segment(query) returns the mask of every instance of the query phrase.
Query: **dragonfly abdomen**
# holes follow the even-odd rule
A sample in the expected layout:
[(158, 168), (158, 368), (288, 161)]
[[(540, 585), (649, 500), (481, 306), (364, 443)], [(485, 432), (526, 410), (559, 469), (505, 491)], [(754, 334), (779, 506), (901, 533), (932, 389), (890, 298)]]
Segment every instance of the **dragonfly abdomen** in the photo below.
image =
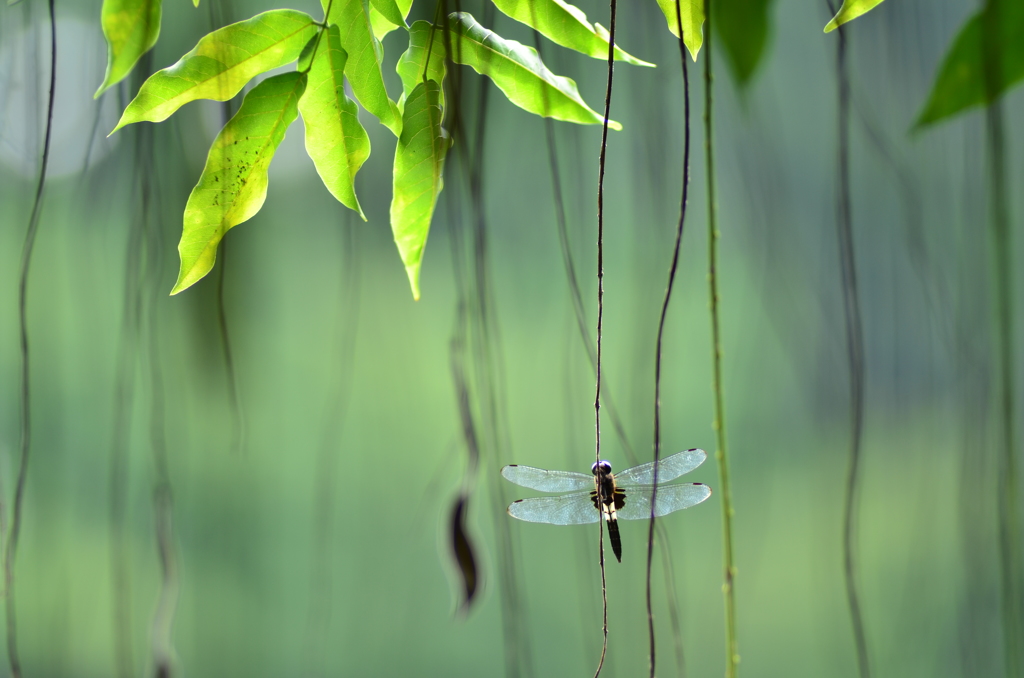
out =
[(626, 496), (624, 491), (612, 485), (612, 493), (605, 499), (599, 500), (597, 490), (591, 491), (591, 499), (596, 509), (601, 512), (607, 523), (610, 540), (613, 552), (620, 563), (622, 548), (616, 513), (620, 509), (625, 505)]

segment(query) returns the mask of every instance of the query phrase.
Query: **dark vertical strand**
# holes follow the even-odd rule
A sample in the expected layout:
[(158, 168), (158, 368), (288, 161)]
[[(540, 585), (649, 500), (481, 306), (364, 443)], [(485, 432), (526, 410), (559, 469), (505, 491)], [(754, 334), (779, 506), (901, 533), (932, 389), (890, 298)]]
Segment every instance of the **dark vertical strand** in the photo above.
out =
[(845, 489), (843, 516), (843, 561), (845, 586), (855, 645), (859, 675), (863, 678), (870, 677), (869, 655), (856, 581), (855, 545), (857, 508), (864, 411), (864, 386), (865, 374), (862, 324), (856, 275), (855, 254), (852, 231), (852, 212), (849, 167), (849, 138), (850, 88), (847, 64), (847, 49), (845, 28), (838, 27), (836, 68), (838, 89), (838, 137), (837, 160), (838, 180), (837, 203), (837, 219), (841, 275), (850, 384), (851, 443)]
[[(608, 126), (613, 87), (615, 35), (616, 25), (616, 0), (610, 0), (609, 39), (606, 94), (599, 161), (599, 172), (597, 196), (597, 288), (598, 311), (596, 329), (595, 444), (595, 459), (600, 462), (601, 454), (600, 406), (601, 400), (602, 346), (603, 312), (603, 259), (604, 215), (603, 211), (604, 193), (604, 180), (606, 168)], [(594, 675), (599, 676), (606, 656), (608, 637), (608, 613), (606, 577), (603, 540), (604, 522), (602, 518), (599, 522), (599, 562), (600, 566), (603, 610), (602, 637), (602, 649), (599, 662)]]
[(601, 672), (606, 657), (608, 641), (608, 608), (604, 549), (604, 518), (602, 514), (602, 518), (598, 521), (599, 525), (599, 550), (598, 548), (601, 576), (602, 602), (603, 615), (602, 628), (602, 647), (597, 667), (594, 674), (594, 678), (598, 678)]
[[(80, 172), (81, 177), (81, 181), (84, 181), (87, 170), (90, 168), (92, 152), (99, 129), (99, 125), (102, 112), (102, 105), (101, 100), (95, 100), (93, 107), (93, 115), (87, 144)], [(124, 109), (119, 106), (119, 111)]]
[[(941, 276), (946, 271), (930, 261), (925, 240), (925, 229), (921, 191), (916, 174), (895, 148), (893, 142), (886, 137), (878, 124), (871, 118), (869, 109), (864, 97), (853, 90), (851, 85), (850, 98), (851, 110), (860, 124), (867, 140), (883, 162), (889, 166), (900, 189), (900, 197), (904, 205), (904, 217), (903, 222), (906, 232), (906, 243), (911, 262), (925, 295), (928, 308), (936, 323), (943, 322), (939, 310), (951, 308), (950, 296), (947, 279)], [(944, 344), (951, 348), (955, 343), (953, 328), (947, 323), (938, 327)]]
[[(227, 382), (227, 400), (231, 410), (231, 452), (241, 455), (245, 448), (245, 413), (242, 407), (242, 399), (239, 393), (239, 382), (238, 373), (234, 367), (234, 358), (231, 349), (231, 339), (227, 323), (227, 313), (224, 303), (224, 276), (227, 265), (227, 239), (220, 241), (217, 265), (217, 284), (216, 299), (217, 329), (220, 335), (220, 352), (224, 360), (224, 378)], [(231, 0), (218, 0), (207, 4), (207, 14), (210, 20), (210, 30), (215, 31), (225, 26), (230, 22), (231, 12)], [(234, 104), (231, 98), (220, 103), (220, 116), (221, 126), (226, 125), (234, 114)]]
[(999, 15), (1001, 0), (988, 0), (983, 11), (983, 52), (984, 76), (988, 105), (986, 115), (986, 134), (988, 148), (991, 212), (991, 247), (994, 269), (997, 358), (999, 368), (998, 418), (1002, 444), (999, 457), (997, 491), (997, 502), (1005, 675), (1009, 678), (1021, 678), (1024, 668), (1021, 609), (1022, 602), (1017, 489), (1014, 379), (1016, 375), (1013, 351), (1013, 323), (1010, 215), (1006, 184), (1006, 168), (1002, 105), (999, 97), (1002, 74)]
[[(131, 433), (135, 402), (135, 389), (142, 331), (144, 272), (145, 265), (143, 258), (149, 236), (153, 131), (147, 126), (135, 130), (133, 172), (136, 182), (138, 201), (129, 229), (126, 256), (122, 327), (118, 345), (113, 432), (109, 461), (110, 523), (110, 567), (112, 603), (113, 647), (117, 676), (127, 678), (135, 673), (132, 659), (133, 629), (131, 610), (132, 569), (124, 535), (128, 501), (131, 458)], [(151, 58), (148, 54), (142, 58), (133, 80), (137, 83), (149, 69)]]
[(992, 188), (993, 215), (991, 233), (995, 273), (998, 355), (1000, 390), (998, 397), (999, 424), (1002, 446), (1000, 457), (997, 498), (998, 504), (1004, 637), (1007, 676), (1020, 677), (1022, 670), (1021, 646), (1022, 642), (1020, 572), (1016, 455), (1017, 450), (1014, 420), (1015, 404), (1013, 380), (1016, 373), (1013, 351), (1013, 320), (1010, 222), (1006, 186), (1002, 110), (1001, 101), (990, 103), (986, 118)]
[(134, 398), (134, 384), (138, 342), (138, 279), (136, 267), (139, 254), (137, 228), (133, 227), (129, 237), (125, 286), (125, 313), (118, 353), (118, 371), (115, 404), (114, 433), (109, 462), (110, 502), (110, 580), (112, 600), (113, 647), (117, 677), (127, 678), (133, 674), (131, 654), (132, 645), (131, 600), (131, 570), (125, 545), (124, 528), (128, 490), (130, 433)]
[(314, 669), (320, 669), (313, 675), (328, 675), (326, 668), (321, 666), (327, 645), (332, 606), (334, 575), (333, 556), (336, 542), (335, 525), (338, 487), (337, 468), (339, 457), (338, 441), (343, 430), (351, 395), (351, 375), (355, 360), (356, 334), (361, 303), (359, 258), (355, 256), (356, 231), (352, 223), (352, 213), (346, 208), (343, 213), (341, 266), (344, 272), (338, 290), (342, 311), (340, 315), (341, 327), (338, 355), (338, 371), (330, 397), (325, 401), (323, 437), (317, 452), (312, 481), (315, 511), (314, 522), (314, 547), (309, 580), (309, 607), (307, 619), (308, 657)]
[(162, 243), (161, 210), (152, 206), (150, 195), (155, 183), (152, 134), (150, 132), (148, 154), (142, 178), (144, 187), (143, 200), (147, 229), (148, 286), (151, 292), (148, 307), (148, 356), (151, 392), (149, 433), (154, 475), (152, 493), (155, 535), (161, 580), (158, 600), (151, 624), (152, 642), (152, 671), (155, 678), (171, 678), (174, 674), (174, 651), (171, 631), (177, 605), (179, 585), (177, 554), (173, 537), (173, 496), (166, 445), (165, 398), (159, 339), (161, 334), (159, 309), (164, 299), (161, 284)]
[(722, 376), (722, 358), (717, 271), (717, 241), (719, 236), (716, 223), (715, 184), (713, 147), (712, 82), (712, 25), (711, 0), (704, 0), (705, 21), (704, 36), (704, 48), (705, 60), (704, 68), (705, 108), (704, 115), (708, 224), (709, 303), (712, 329), (713, 390), (717, 449), (715, 455), (718, 464), (723, 526), (723, 566), (724, 572), (723, 591), (725, 611), (726, 639), (726, 678), (736, 678), (739, 659), (736, 628), (734, 586), (736, 571), (733, 558), (732, 529), (733, 510), (728, 463)]
[(159, 597), (152, 623), (153, 649), (153, 671), (158, 678), (171, 678), (173, 670), (174, 651), (171, 632), (178, 599), (179, 582), (176, 550), (173, 538), (173, 495), (167, 457), (164, 416), (164, 399), (162, 371), (159, 362), (159, 325), (154, 307), (152, 312), (150, 346), (151, 350), (150, 365), (152, 392), (150, 423), (150, 442), (153, 454), (154, 470), (153, 498), (155, 530), (161, 578)]
[(54, 0), (48, 0), (48, 8), (50, 21), (51, 57), (47, 114), (41, 163), (33, 205), (23, 246), (19, 274), (18, 301), (19, 332), (21, 365), (20, 396), (22, 406), (20, 424), (20, 456), (10, 531), (4, 556), (5, 589), (7, 598), (6, 607), (7, 644), (9, 664), (13, 678), (21, 678), (22, 673), (17, 643), (14, 579), (14, 563), (23, 513), (23, 505), (31, 443), (30, 377), (29, 348), (27, 324), (27, 289), (30, 266), (39, 224), (49, 156), (54, 109), (57, 57)]
[(659, 536), (663, 545), (661, 550), (662, 562), (664, 573), (670, 623), (672, 630), (678, 673), (681, 678), (686, 675), (684, 647), (683, 648), (681, 622), (678, 609), (678, 594), (673, 576), (675, 568), (667, 532), (660, 522), (657, 527)]
[[(474, 408), (460, 409), (461, 427), (471, 466), (485, 444), (477, 432), (479, 418), (482, 428), (488, 429), (487, 412), (491, 409), (493, 394), (488, 392), (485, 376), (478, 374), (470, 387), (470, 380), (462, 377), (467, 356), (472, 356), (474, 373), (488, 368), (479, 362), (480, 350), (472, 342), (484, 341), (478, 336), (479, 318), (472, 318), (478, 311), (476, 297), (478, 293), (462, 259), (466, 248), (461, 231), (461, 220), (454, 205), (455, 199), (449, 202), (451, 212), (453, 265), (459, 290), (455, 325), (452, 342), (453, 378), (457, 373), (461, 378), (455, 382), (456, 393), (461, 401), (463, 387), (469, 392), (464, 396), (475, 402), (479, 413), (474, 412)], [(530, 654), (516, 569), (517, 552), (504, 510), (497, 509), (491, 513), (497, 540), (503, 633), (506, 659), (506, 675), (512, 678), (530, 674)], [(496, 474), (488, 474), (494, 496), (503, 497), (503, 490)], [(502, 457), (497, 450), (492, 450), (495, 463)]]
[(222, 354), (225, 368), (225, 377), (227, 381), (229, 401), (232, 414), (232, 450), (236, 453), (242, 453), (244, 449), (244, 421), (242, 407), (237, 387), (237, 374), (234, 361), (228, 321), (226, 315), (226, 307), (224, 294), (227, 253), (227, 241), (223, 240), (220, 245), (216, 298), (216, 309)]
[[(232, 439), (231, 450), (239, 455), (244, 451), (245, 441), (244, 411), (239, 395), (237, 372), (234, 362), (225, 302), (225, 280), (228, 243), (226, 237), (219, 245), (218, 275), (216, 281), (216, 311), (221, 350), (224, 363), (232, 421)], [(211, 30), (217, 30), (230, 22), (232, 11), (230, 0), (218, 0), (207, 4)], [(236, 108), (230, 98), (221, 104), (222, 125), (226, 125), (234, 114)]]
[(468, 502), (477, 479), (480, 456), (480, 446), (472, 407), (470, 386), (466, 375), (467, 335), (469, 327), (466, 304), (459, 303), (456, 325), (450, 344), (450, 364), (455, 391), (463, 438), (467, 448), (468, 457), (462, 488), (453, 505), (450, 523), (451, 531), (450, 536), (454, 559), (463, 579), (463, 601), (460, 608), (467, 609), (474, 595), (479, 574), (475, 556), (465, 528), (465, 516)]
[[(451, 64), (449, 81), (452, 97), (450, 130), (460, 165), (467, 172), (472, 228), (468, 245), (462, 236), (463, 220), (453, 192), (447, 192), (451, 226), (453, 263), (458, 291), (456, 326), (453, 333), (454, 361), (465, 362), (467, 354), (471, 359), (473, 381), (465, 380), (473, 406), (468, 412), (471, 420), (463, 422), (463, 436), (472, 457), (474, 448), (486, 452), (493, 463), (499, 464), (506, 446), (504, 430), (499, 430), (503, 417), (499, 394), (504, 376), (500, 369), (500, 339), (494, 314), (487, 312), (487, 303), (490, 299), (486, 261), (485, 218), (482, 197), (483, 146), (485, 139), (482, 128), (477, 127), (473, 146), (463, 121), (461, 105), (465, 95), (459, 69)], [(498, 509), (491, 512), (498, 549), (498, 571), (507, 677), (512, 678), (532, 674), (529, 642), (517, 571), (517, 552), (505, 511)], [(460, 46), (450, 40), (448, 13), (444, 10), (439, 17), (448, 54), (455, 54)], [(486, 474), (494, 497), (503, 497), (504, 489), (497, 474)], [(485, 125), (487, 93), (481, 92), (474, 108), (480, 113), (479, 125)], [(489, 25), (494, 7), (485, 8), (484, 23)], [(472, 270), (464, 259), (468, 251), (472, 253)], [(456, 12), (460, 3), (456, 0), (453, 4)], [(484, 432), (483, 437), (477, 433), (477, 427)], [(481, 81), (481, 87), (487, 88), (486, 81)], [(448, 10), (445, 0), (440, 2)]]
[[(569, 241), (563, 194), (560, 178), (559, 165), (553, 119), (549, 117), (544, 117), (550, 168), (552, 179), (552, 186), (560, 248), (570, 290), (570, 294), (577, 326), (592, 369), (596, 371), (596, 351), (592, 337), (589, 333), (575, 263)], [(617, 437), (631, 464), (635, 465), (639, 461), (626, 435), (624, 425), (613, 400), (607, 377), (603, 376), (602, 400)], [(542, 44), (538, 32), (534, 31), (534, 45), (543, 60)]]
[[(545, 116), (544, 121), (546, 134), (556, 220), (559, 242), (577, 326), (592, 371), (596, 372), (596, 351), (593, 340), (587, 329), (587, 323), (574, 259), (569, 241), (563, 193), (561, 185), (558, 155), (553, 120)], [(657, 524), (658, 536), (667, 547), (662, 551), (668, 608), (680, 674), (684, 673), (684, 664), (680, 622), (671, 553), (668, 549), (669, 537), (662, 524)], [(636, 465), (639, 460), (628, 439), (623, 422), (619, 414), (606, 376), (602, 375), (602, 401), (617, 437), (631, 465)], [(539, 33), (534, 30), (534, 45), (543, 60), (543, 51)]]
[(654, 678), (656, 667), (656, 648), (651, 583), (655, 525), (655, 510), (658, 486), (658, 464), (661, 448), (661, 403), (660, 399), (661, 387), (663, 332), (678, 266), (679, 255), (684, 227), (688, 194), (690, 139), (689, 117), (690, 113), (689, 86), (687, 56), (681, 19), (680, 0), (676, 0), (678, 42), (683, 80), (684, 114), (684, 138), (683, 171), (679, 217), (667, 284), (660, 315), (656, 342), (655, 365), (654, 430), (654, 459), (655, 463), (647, 548), (646, 583), (646, 598), (649, 638), (649, 676)]

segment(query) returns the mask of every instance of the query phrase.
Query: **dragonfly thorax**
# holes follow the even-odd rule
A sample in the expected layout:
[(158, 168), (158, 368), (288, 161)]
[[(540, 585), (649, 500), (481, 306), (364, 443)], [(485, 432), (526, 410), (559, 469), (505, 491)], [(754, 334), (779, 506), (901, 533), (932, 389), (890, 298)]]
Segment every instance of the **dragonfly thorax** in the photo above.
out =
[(601, 460), (592, 465), (592, 472), (595, 476), (602, 475), (610, 475), (612, 468), (610, 462), (605, 460)]

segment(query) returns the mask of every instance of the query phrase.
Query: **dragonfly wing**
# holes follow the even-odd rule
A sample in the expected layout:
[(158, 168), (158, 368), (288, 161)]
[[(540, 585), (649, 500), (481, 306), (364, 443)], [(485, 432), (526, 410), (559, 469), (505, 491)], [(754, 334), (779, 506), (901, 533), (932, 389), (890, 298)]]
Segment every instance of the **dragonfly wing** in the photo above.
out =
[(599, 520), (600, 515), (594, 505), (589, 491), (584, 491), (559, 496), (537, 497), (518, 500), (509, 505), (508, 512), (511, 516), (524, 521), (560, 525), (568, 525), (594, 523)]
[[(703, 450), (697, 449), (692, 449), (674, 454), (659, 461), (658, 466), (657, 480), (659, 484), (673, 480), (695, 469), (704, 462), (707, 456)], [(620, 484), (629, 484), (650, 485), (654, 483), (654, 475), (655, 465), (653, 461), (624, 470), (614, 475), (616, 480)]]
[[(695, 483), (691, 484), (662, 485), (659, 483), (656, 496), (655, 515), (659, 517), (701, 503), (711, 495), (711, 489), (707, 485)], [(654, 494), (654, 485), (642, 485), (630, 488), (624, 488), (625, 496), (624, 506), (616, 511), (617, 518), (632, 520), (649, 519), (651, 512), (651, 499)]]
[(502, 476), (515, 484), (532, 489), (547, 492), (567, 492), (575, 490), (593, 489), (595, 485), (594, 475), (565, 471), (549, 470), (519, 465), (507, 465), (501, 469)]

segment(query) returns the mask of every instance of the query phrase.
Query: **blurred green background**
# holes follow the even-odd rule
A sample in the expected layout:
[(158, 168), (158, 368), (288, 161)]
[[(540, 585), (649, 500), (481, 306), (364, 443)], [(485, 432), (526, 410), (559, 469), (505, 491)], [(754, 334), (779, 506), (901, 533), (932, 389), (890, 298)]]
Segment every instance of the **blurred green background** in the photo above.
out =
[[(162, 125), (139, 124), (105, 139), (132, 90), (127, 83), (93, 102), (106, 63), (97, 1), (59, 0), (55, 143), (28, 293), (33, 443), (16, 575), (19, 644), (26, 676), (113, 677), (126, 656), (130, 675), (152, 675), (160, 578), (154, 491), (161, 478), (154, 450), (165, 444), (178, 588), (172, 635), (177, 676), (591, 676), (601, 647), (597, 528), (513, 524), (503, 506), (532, 492), (499, 481), (498, 467), (510, 463), (586, 471), (594, 458), (593, 375), (575, 320), (556, 223), (544, 122), (510, 105), (493, 87), (483, 111), (467, 96), (462, 114), (487, 122), (481, 196), (485, 217), (487, 294), (469, 312), (470, 347), (453, 349), (464, 291), (473, 289), (472, 206), (467, 167), (453, 154), (424, 260), (421, 302), (414, 302), (387, 223), (394, 136), (367, 116), (374, 153), (356, 181), (368, 224), (344, 212), (320, 183), (295, 124), (273, 163), (268, 201), (256, 217), (231, 232), (213, 275), (172, 299), (182, 210), (224, 114), (221, 104), (192, 103)], [(872, 669), (876, 676), (1001, 676), (1003, 660), (995, 502), (997, 467), (984, 116), (977, 110), (922, 133), (908, 134), (949, 44), (974, 2), (891, 1), (848, 26), (852, 91), (852, 209), (866, 348), (866, 411), (857, 546), (858, 576)], [(853, 676), (857, 673), (841, 560), (842, 501), (850, 442), (849, 396), (836, 223), (836, 36), (821, 33), (830, 15), (826, 4), (776, 0), (763, 59), (746, 89), (737, 88), (716, 52), (716, 135), (726, 402), (734, 483), (740, 671), (749, 676)], [(625, 128), (610, 135), (606, 202), (604, 368), (629, 449), (604, 414), (602, 455), (619, 468), (651, 458), (655, 334), (678, 214), (683, 125), (679, 55), (655, 2), (620, 3), (619, 42), (657, 69), (617, 66), (612, 114)], [(18, 264), (38, 168), (49, 63), (45, 2), (26, 2), (0, 10), (0, 487), (8, 525), (19, 445)], [(680, 270), (666, 330), (662, 403), (664, 454), (691, 447), (713, 450), (700, 65), (691, 64), (692, 183)], [(724, 662), (719, 493), (706, 503), (665, 519), (674, 593), (656, 556), (654, 584), (660, 675), (720, 676)], [(600, 128), (554, 123), (569, 235), (590, 329), (596, 319), (595, 200)], [(604, 676), (637, 676), (648, 671), (644, 582), (646, 524), (623, 523), (624, 562), (608, 564), (609, 646)], [(164, 2), (164, 26), (149, 69), (168, 66), (214, 26), (284, 4), (321, 16), (316, 1)], [(479, 598), (464, 611), (448, 543), (448, 511), (463, 487), (471, 491), (468, 522), (483, 580)], [(592, 107), (602, 102), (604, 65), (547, 43), (543, 55), (553, 71), (573, 77)], [(469, 474), (452, 364), (467, 364), (482, 448), (479, 475)], [(1005, 97), (1010, 187), (1021, 186), (1023, 91)], [(218, 319), (219, 271), (240, 408), (233, 408)], [(504, 36), (533, 44), (527, 29), (500, 15), (489, 25)], [(686, 479), (718, 486), (712, 458)], [(405, 49), (398, 31), (383, 42), (389, 64)], [(607, 6), (581, 1), (591, 20), (607, 24)], [(1023, 192), (1011, 190), (1014, 232), (1024, 212)], [(513, 600), (502, 597), (502, 567), (517, 587)], [(494, 387), (497, 418), (486, 416), (487, 384)], [(674, 639), (670, 600), (676, 605), (681, 633)], [(126, 606), (118, 649), (117, 600)], [(1015, 237), (1012, 261), (1022, 261), (1022, 238)]]

